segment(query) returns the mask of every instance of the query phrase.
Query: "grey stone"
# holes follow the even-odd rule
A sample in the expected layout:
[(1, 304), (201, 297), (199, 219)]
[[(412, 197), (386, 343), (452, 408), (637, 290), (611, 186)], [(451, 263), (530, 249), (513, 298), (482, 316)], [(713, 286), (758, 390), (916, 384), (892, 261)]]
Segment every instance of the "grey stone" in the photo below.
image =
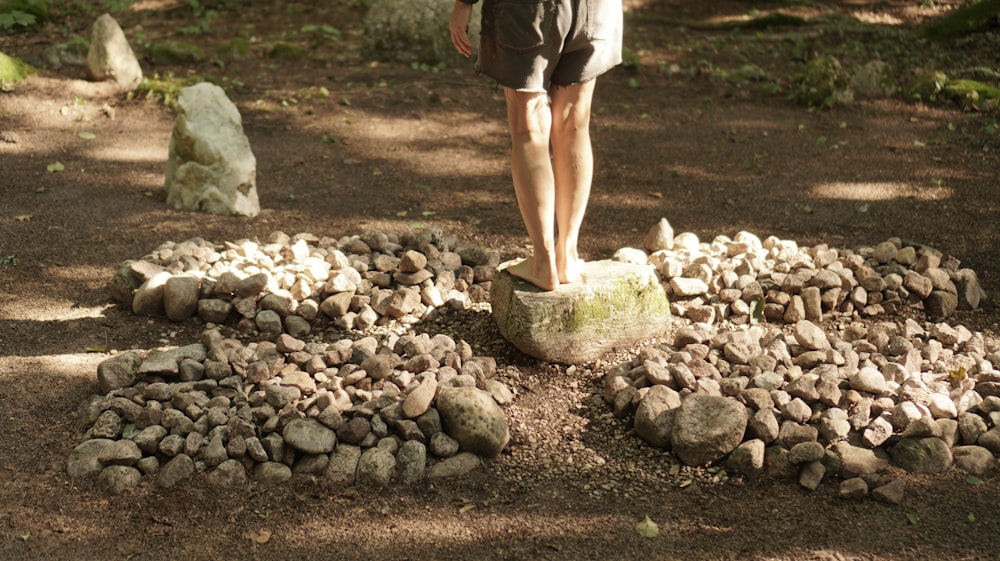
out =
[(784, 480), (792, 480), (797, 477), (797, 473), (796, 466), (790, 462), (788, 449), (778, 445), (772, 445), (765, 448), (764, 461), (764, 469), (766, 474), (772, 478)]
[(315, 419), (292, 419), (285, 427), (281, 434), (289, 446), (307, 454), (327, 454), (333, 451), (337, 444), (337, 434)]
[(406, 418), (413, 419), (418, 417), (428, 411), (437, 391), (438, 384), (436, 379), (432, 376), (426, 376), (415, 389), (410, 392), (403, 401), (401, 405), (401, 411)]
[(166, 172), (167, 204), (175, 209), (196, 210), (217, 214), (230, 214), (254, 217), (260, 210), (256, 187), (256, 161), (244, 132), (239, 112), (219, 86), (203, 82), (183, 89), (178, 99), (178, 116), (175, 121), (171, 137)]
[(773, 413), (770, 408), (757, 410), (748, 420), (747, 434), (762, 440), (765, 444), (769, 444), (777, 439), (780, 433), (780, 426), (774, 413)]
[(222, 462), (207, 474), (207, 479), (212, 485), (220, 487), (239, 487), (245, 485), (248, 481), (248, 476), (245, 468), (242, 463), (235, 459), (229, 459)]
[(208, 467), (215, 467), (220, 465), (229, 459), (227, 451), (221, 435), (209, 439), (209, 444), (205, 447), (202, 458)]
[(115, 82), (124, 90), (132, 90), (138, 86), (142, 80), (143, 75), (141, 67), (124, 33), (116, 20), (108, 14), (103, 14), (93, 24), (90, 47), (87, 57), (87, 65), (89, 74), (92, 79), (100, 81), (111, 80)]
[(324, 475), (329, 463), (329, 455), (325, 454), (305, 454), (297, 458), (293, 468), (293, 474), (320, 475)]
[(194, 474), (196, 470), (194, 461), (191, 457), (185, 454), (178, 454), (160, 468), (157, 476), (156, 483), (157, 487), (164, 489), (169, 489), (175, 487), (176, 485)]
[(735, 471), (744, 477), (751, 480), (758, 478), (763, 473), (764, 467), (766, 443), (759, 439), (752, 439), (742, 443), (728, 455), (724, 463), (725, 467)]
[(395, 456), (387, 450), (380, 447), (375, 447), (367, 450), (361, 454), (357, 468), (357, 483), (364, 486), (380, 488), (387, 486), (395, 475), (397, 470), (397, 462)]
[(808, 490), (813, 491), (817, 489), (822, 481), (826, 473), (826, 469), (822, 462), (818, 461), (813, 461), (801, 465), (799, 476), (799, 484)]
[(358, 469), (358, 465), (361, 455), (361, 451), (360, 447), (348, 444), (339, 444), (337, 448), (330, 456), (325, 472), (324, 479), (329, 483), (335, 485), (351, 485), (355, 482)]
[(429, 449), (432, 454), (439, 458), (448, 458), (456, 455), (459, 451), (460, 447), (458, 442), (443, 432), (433, 433), (429, 440)]
[(113, 446), (115, 441), (110, 439), (101, 439), (100, 438), (85, 441), (75, 447), (68, 456), (66, 470), (69, 477), (76, 479), (99, 473), (104, 469), (104, 465), (100, 461), (100, 456), (106, 448)]
[(842, 482), (838, 490), (838, 497), (847, 500), (857, 500), (862, 499), (867, 496), (869, 491), (867, 483), (860, 477), (855, 477)]
[(121, 435), (123, 427), (123, 422), (120, 416), (112, 410), (106, 410), (96, 420), (90, 431), (91, 436), (96, 439), (116, 439)]
[(141, 430), (138, 434), (133, 437), (133, 440), (140, 449), (147, 454), (155, 454), (158, 450), (160, 441), (167, 436), (168, 432), (165, 428), (159, 425), (152, 425)]
[(446, 478), (459, 477), (467, 474), (478, 467), (482, 462), (481, 458), (475, 454), (468, 452), (460, 452), (454, 456), (440, 461), (434, 464), (427, 470), (427, 479), (442, 479)]
[(669, 324), (669, 303), (652, 267), (605, 261), (586, 262), (583, 273), (588, 282), (565, 284), (552, 291), (542, 291), (510, 274), (502, 265), (491, 285), (490, 294), (494, 318), (502, 335), (525, 354), (547, 362), (575, 364), (594, 360), (616, 347), (626, 347), (665, 331)]
[(458, 441), (462, 450), (469, 451), (485, 457), (494, 457), (499, 455), (509, 440), (509, 431), (503, 411), (488, 393), (473, 387), (445, 388), (440, 392), (437, 403), (437, 407), (446, 430), (452, 438)]
[(885, 395), (889, 392), (885, 377), (883, 374), (873, 367), (865, 367), (852, 374), (849, 378), (850, 387), (855, 390), (869, 393), (878, 396)]
[(662, 250), (668, 250), (673, 249), (674, 243), (674, 231), (667, 218), (661, 218), (653, 227), (648, 230), (644, 238), (643, 247), (650, 253)]
[(127, 351), (102, 361), (97, 368), (98, 390), (103, 394), (133, 385), (138, 379), (138, 370), (144, 360), (136, 351)]
[(163, 302), (165, 314), (171, 321), (180, 322), (192, 317), (197, 311), (197, 306), (200, 295), (199, 280), (189, 275), (174, 275), (165, 281), (163, 292)]
[(704, 465), (721, 459), (735, 449), (742, 441), (748, 421), (746, 408), (737, 401), (723, 397), (692, 394), (685, 399), (675, 414), (671, 436), (671, 442), (675, 455), (687, 465), (696, 466)]
[(98, 486), (104, 492), (110, 495), (118, 495), (126, 491), (139, 485), (142, 478), (142, 474), (137, 468), (124, 465), (112, 465), (102, 470), (98, 478)]
[(874, 499), (880, 502), (897, 505), (902, 503), (905, 493), (905, 483), (901, 480), (893, 480), (872, 490), (871, 494)]
[(256, 464), (253, 473), (253, 480), (264, 485), (278, 485), (286, 482), (292, 478), (292, 469), (283, 463), (272, 461)]
[(670, 447), (670, 440), (673, 427), (673, 419), (675, 410), (681, 406), (681, 399), (678, 393), (672, 389), (662, 385), (656, 385), (651, 387), (635, 411), (633, 422), (636, 435), (655, 447), (663, 449)]
[(864, 474), (876, 473), (883, 470), (889, 466), (889, 461), (883, 452), (854, 446), (846, 442), (839, 442), (833, 445), (832, 450), (841, 460), (841, 469), (839, 475), (845, 479), (856, 478)]
[(945, 471), (952, 465), (953, 459), (951, 451), (941, 438), (928, 437), (924, 438), (903, 438), (894, 446), (887, 450), (894, 464), (912, 473), (939, 473)]
[(966, 412), (959, 415), (958, 419), (961, 442), (967, 445), (975, 445), (978, 441), (981, 435), (985, 434), (989, 429), (984, 419), (976, 413)]
[(820, 327), (808, 320), (803, 320), (795, 323), (794, 330), (794, 335), (797, 342), (802, 346), (810, 350), (826, 350), (832, 348), (826, 337), (825, 333)]
[(99, 454), (98, 459), (102, 465), (107, 466), (115, 465), (132, 466), (142, 458), (142, 452), (134, 441), (130, 440), (118, 440), (109, 445), (103, 447)]
[(801, 442), (792, 447), (789, 452), (789, 461), (796, 465), (809, 463), (818, 462), (824, 457), (825, 451), (823, 445), (817, 442)]
[(396, 455), (398, 465), (399, 479), (405, 484), (410, 484), (419, 481), (424, 477), (426, 469), (427, 454), (427, 450), (424, 444), (414, 440), (408, 440), (401, 445)]

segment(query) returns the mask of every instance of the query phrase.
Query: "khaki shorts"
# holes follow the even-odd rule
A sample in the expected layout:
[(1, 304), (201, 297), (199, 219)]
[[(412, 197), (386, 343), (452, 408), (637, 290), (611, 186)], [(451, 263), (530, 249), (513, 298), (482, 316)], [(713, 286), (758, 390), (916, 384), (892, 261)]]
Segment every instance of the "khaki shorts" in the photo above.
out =
[(484, 0), (480, 51), (477, 66), (479, 71), (494, 79), (503, 86), (520, 91), (545, 92), (554, 86), (565, 86), (586, 82), (608, 71), (622, 61), (622, 37), (623, 17), (621, 0)]

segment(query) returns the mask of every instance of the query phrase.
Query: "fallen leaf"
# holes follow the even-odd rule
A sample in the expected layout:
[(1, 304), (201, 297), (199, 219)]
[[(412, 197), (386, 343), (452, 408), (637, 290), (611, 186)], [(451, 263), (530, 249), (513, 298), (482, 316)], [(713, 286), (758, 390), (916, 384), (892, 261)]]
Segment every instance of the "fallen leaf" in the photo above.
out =
[(969, 475), (966, 480), (966, 483), (970, 485), (980, 485), (984, 483), (985, 482), (981, 479), (975, 476)]
[(19, 536), (20, 539), (25, 542), (29, 540), (31, 536), (30, 534), (24, 534)]
[(647, 516), (634, 527), (636, 531), (641, 537), (648, 538), (656, 538), (659, 534), (659, 527)]
[(86, 347), (85, 348), (85, 352), (90, 353), (103, 353), (107, 350), (105, 346), (88, 346)]
[(56, 172), (61, 172), (65, 170), (65, 166), (60, 162), (57, 161), (47, 166), (47, 170), (51, 173)]
[(459, 514), (464, 514), (469, 511), (473, 510), (477, 507), (476, 506), (475, 504), (464, 504), (459, 510)]
[(257, 531), (248, 531), (243, 534), (243, 537), (259, 545), (263, 545), (269, 542), (272, 535), (272, 532), (266, 529), (262, 529)]
[(919, 516), (915, 513), (909, 512), (905, 514), (908, 521), (911, 525), (916, 525), (919, 521)]
[(967, 518), (970, 523), (974, 523), (976, 522), (976, 518), (974, 514), (973, 513), (969, 513), (967, 517)]
[(436, 214), (436, 211), (432, 211), (428, 210), (426, 211), (422, 211), (421, 214), (422, 216), (427, 217), (432, 216)]
[(660, 192), (655, 192), (649, 191), (648, 193), (647, 191), (647, 195), (651, 197), (663, 199), (663, 194)]
[(14, 216), (14, 219), (18, 222), (23, 222), (30, 221), (33, 217), (34, 216), (30, 214), (27, 214), (23, 215), (18, 215)]
[(86, 140), (92, 140), (96, 138), (96, 134), (92, 132), (85, 131), (81, 131), (76, 135), (80, 138)]

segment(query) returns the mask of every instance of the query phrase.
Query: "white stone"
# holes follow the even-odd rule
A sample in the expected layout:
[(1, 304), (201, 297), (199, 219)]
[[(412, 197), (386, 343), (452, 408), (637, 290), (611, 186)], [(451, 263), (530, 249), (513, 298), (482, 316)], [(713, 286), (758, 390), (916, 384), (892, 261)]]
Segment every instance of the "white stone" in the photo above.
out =
[(175, 121), (171, 138), (166, 173), (167, 204), (177, 210), (196, 210), (217, 214), (255, 217), (260, 211), (256, 185), (256, 161), (243, 130), (241, 117), (236, 107), (221, 88), (209, 83), (200, 83), (183, 89), (178, 100), (178, 116)]
[(141, 67), (121, 28), (116, 20), (110, 14), (104, 14), (95, 21), (92, 31), (91, 43), (87, 58), (88, 71), (91, 78), (98, 81), (113, 80), (124, 90), (131, 90), (137, 87), (142, 80), (143, 75)]

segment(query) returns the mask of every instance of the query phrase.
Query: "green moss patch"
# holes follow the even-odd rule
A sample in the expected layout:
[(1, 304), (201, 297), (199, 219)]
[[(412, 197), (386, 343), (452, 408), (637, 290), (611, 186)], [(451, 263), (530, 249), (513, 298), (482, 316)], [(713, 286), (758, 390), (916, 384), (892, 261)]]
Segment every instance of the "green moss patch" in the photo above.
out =
[(172, 65), (182, 64), (192, 64), (202, 62), (205, 58), (204, 51), (198, 46), (192, 43), (184, 41), (161, 41), (149, 45), (146, 50), (147, 54), (154, 63)]
[(36, 73), (37, 70), (19, 59), (0, 52), (0, 82), (4, 83), (13, 84), (21, 82), (28, 76)]

